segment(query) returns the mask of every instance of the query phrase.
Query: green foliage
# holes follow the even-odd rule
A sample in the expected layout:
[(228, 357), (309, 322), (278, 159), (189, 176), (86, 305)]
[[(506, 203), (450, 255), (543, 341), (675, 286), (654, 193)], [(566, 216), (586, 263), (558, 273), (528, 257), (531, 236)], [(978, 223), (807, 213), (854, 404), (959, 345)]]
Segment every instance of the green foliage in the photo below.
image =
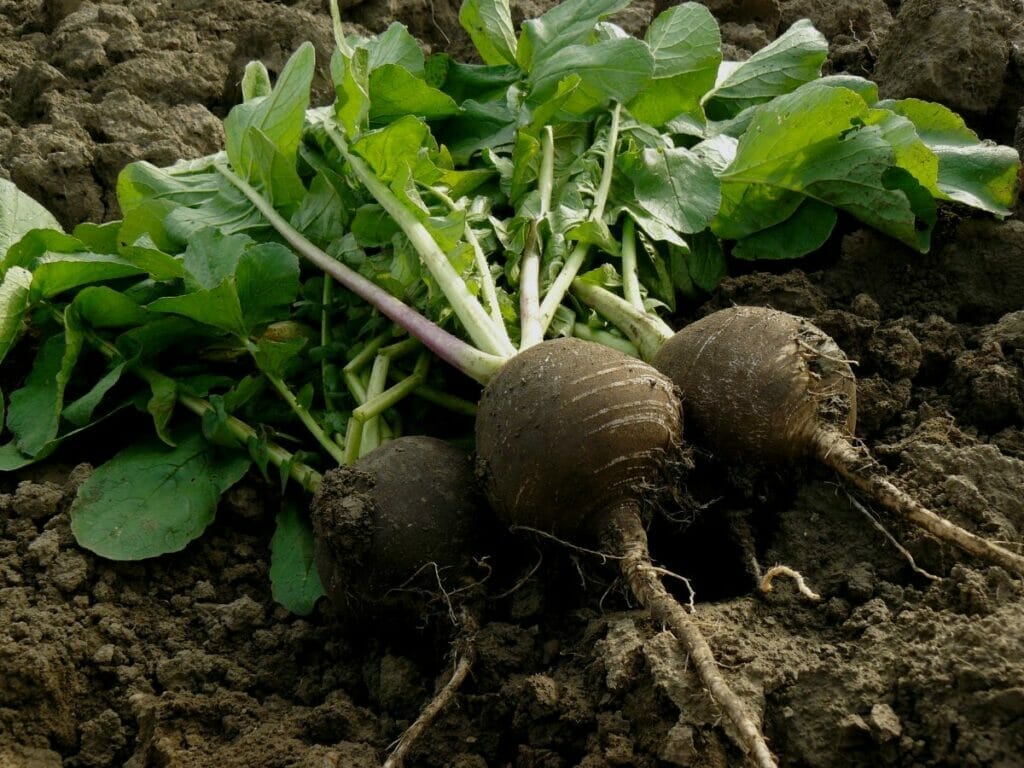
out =
[[(661, 14), (639, 40), (609, 22), (630, 0), (567, 0), (514, 31), (508, 0), (465, 0), (459, 17), (485, 63), (460, 62), (445, 53), (425, 57), (419, 43), (397, 22), (377, 36), (343, 38), (328, 64), (336, 101), (330, 106), (309, 108), (316, 59), (312, 44), (300, 46), (273, 85), (263, 65), (249, 65), (241, 82), (245, 100), (225, 118), (226, 151), (162, 168), (135, 162), (120, 172), (117, 191), (123, 220), (62, 231), (52, 216), (7, 181), (0, 182), (0, 360), (33, 360), (30, 370), (9, 378), (0, 471), (12, 471), (44, 458), (79, 432), (130, 408), (153, 428), (96, 471), (75, 502), (72, 528), (81, 544), (109, 558), (135, 559), (181, 549), (210, 523), (219, 497), (251, 466), (311, 490), (345, 443), (355, 451), (401, 429), (427, 431), (439, 421), (436, 402), (466, 413), (443, 366), (426, 369), (401, 358), (403, 329), (298, 257), (311, 252), (345, 266), (437, 325), (429, 334), (468, 339), (500, 362), (525, 337), (524, 278), (535, 268), (541, 325), (549, 335), (580, 333), (635, 352), (612, 322), (571, 294), (572, 279), (629, 297), (636, 311), (654, 313), (699, 299), (726, 275), (730, 260), (796, 259), (825, 245), (841, 217), (851, 217), (921, 252), (928, 249), (938, 201), (1008, 216), (1016, 200), (1020, 165), (1015, 150), (983, 142), (947, 107), (915, 100), (880, 101), (875, 84), (849, 75), (820, 76), (828, 43), (804, 20), (744, 62), (723, 61), (720, 29), (705, 5), (688, 1)], [(290, 503), (281, 511), (271, 546), (274, 595), (294, 612), (308, 613), (321, 593), (308, 523)], [(385, 411), (366, 438), (347, 429), (354, 409), (393, 382), (412, 383), (431, 403)], [(371, 375), (375, 354), (384, 348), (389, 377)]]
[(71, 528), (79, 544), (104, 557), (115, 560), (138, 560), (178, 551), (200, 535), (213, 520), (220, 496), (245, 475), (250, 463), (248, 457), (233, 451), (225, 451), (207, 442), (197, 430), (170, 448), (159, 441), (147, 440), (127, 448), (96, 469), (81, 487), (71, 509)]
[(300, 515), (296, 504), (286, 501), (277, 516), (275, 532), (271, 541), (271, 561), (270, 576), (273, 587), (273, 596), (276, 601), (297, 615), (304, 616), (311, 613), (317, 600), (325, 594), (314, 562), (314, 539), (312, 530), (307, 520)]

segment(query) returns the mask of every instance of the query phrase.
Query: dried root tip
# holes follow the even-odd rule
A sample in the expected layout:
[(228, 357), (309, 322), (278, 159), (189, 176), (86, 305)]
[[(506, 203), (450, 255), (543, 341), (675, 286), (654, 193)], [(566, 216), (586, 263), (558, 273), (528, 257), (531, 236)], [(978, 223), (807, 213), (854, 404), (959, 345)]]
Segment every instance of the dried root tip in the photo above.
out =
[(768, 747), (759, 724), (742, 699), (731, 689), (721, 673), (712, 651), (696, 622), (666, 590), (659, 577), (659, 570), (651, 562), (648, 552), (646, 535), (637, 512), (627, 506), (609, 517), (603, 533), (604, 545), (622, 558), (620, 564), (623, 575), (635, 595), (648, 610), (654, 619), (668, 627), (680, 642), (692, 660), (702, 682), (718, 705), (724, 710), (739, 734), (742, 747), (747, 750), (757, 768), (779, 768)]
[(761, 580), (758, 588), (761, 593), (766, 594), (770, 593), (773, 589), (773, 582), (776, 577), (783, 576), (793, 579), (800, 594), (812, 601), (820, 601), (821, 597), (818, 593), (814, 592), (807, 584), (803, 576), (796, 570), (784, 565), (775, 565), (766, 572)]
[(821, 431), (815, 438), (816, 457), (846, 480), (876, 501), (937, 538), (953, 545), (969, 554), (1018, 574), (1024, 577), (1024, 557), (964, 529), (926, 508), (887, 479), (884, 469), (870, 456), (865, 448), (851, 444), (845, 437), (833, 431)]
[(437, 694), (424, 708), (417, 719), (396, 741), (394, 749), (383, 764), (382, 768), (402, 768), (405, 759), (419, 737), (431, 724), (440, 712), (451, 702), (470, 671), (476, 657), (475, 636), (477, 625), (476, 620), (463, 610), (461, 636), (456, 644), (460, 654), (452, 675), (448, 681)]

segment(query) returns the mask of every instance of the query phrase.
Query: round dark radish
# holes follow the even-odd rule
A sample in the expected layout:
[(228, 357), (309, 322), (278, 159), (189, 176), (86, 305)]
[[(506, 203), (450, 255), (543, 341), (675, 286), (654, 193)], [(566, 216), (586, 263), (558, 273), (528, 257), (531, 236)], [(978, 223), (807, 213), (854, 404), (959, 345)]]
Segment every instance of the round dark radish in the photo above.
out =
[(316, 561), (325, 592), (336, 606), (364, 609), (400, 602), (406, 588), (419, 587), (438, 593), (458, 588), (469, 575), (476, 555), (483, 555), (487, 537), (483, 534), (482, 500), (478, 492), (472, 460), (464, 451), (444, 441), (424, 436), (407, 436), (387, 442), (349, 466), (338, 467), (326, 473), (312, 501), (311, 512), (316, 542)]
[(923, 529), (969, 553), (1024, 575), (1024, 557), (958, 527), (921, 505), (887, 478), (885, 470), (872, 458), (865, 447), (853, 440), (856, 421), (856, 380), (845, 355), (831, 338), (804, 318), (768, 308), (744, 306), (717, 311), (685, 327), (664, 343), (651, 362), (678, 386), (687, 415), (690, 438), (723, 459), (773, 464), (813, 457), (833, 469), (852, 484)]
[(824, 430), (851, 435), (856, 423), (856, 386), (854, 374), (840, 347), (827, 335), (804, 318), (762, 307), (733, 307), (712, 314), (685, 327), (663, 344), (651, 363), (679, 387), (686, 412), (690, 439), (707, 447), (724, 460), (756, 460), (768, 463), (789, 462), (813, 454), (815, 442)]
[(385, 768), (400, 768), (417, 739), (453, 698), (470, 671), (476, 655), (474, 635), (477, 624), (474, 611), (465, 605), (474, 593), (464, 588), (474, 585), (472, 570), (476, 556), (484, 556), (489, 538), (471, 456), (445, 441), (423, 436), (407, 436), (388, 441), (354, 463), (326, 472), (311, 502), (316, 562), (325, 592), (334, 605), (354, 616), (389, 617), (403, 621), (437, 611), (431, 603), (440, 602), (449, 618), (456, 621), (454, 592), (459, 591), (459, 633), (452, 645), (459, 651), (454, 673), (400, 738), (384, 763)]
[(680, 406), (670, 380), (645, 363), (595, 343), (569, 338), (546, 341), (513, 357), (483, 391), (475, 424), (478, 466), (486, 495), (498, 517), (505, 522), (570, 538), (579, 534), (598, 535), (606, 517), (623, 506), (639, 509), (641, 498), (670, 488), (669, 479), (683, 464)]
[(739, 730), (741, 740), (761, 768), (776, 766), (757, 723), (741, 699), (728, 687), (697, 624), (666, 590), (649, 555), (641, 508), (676, 484), (678, 472), (689, 463), (681, 442), (682, 412), (672, 382), (648, 364), (595, 343), (566, 338), (540, 343), (512, 357), (484, 389), (476, 420), (477, 463), (487, 497), (497, 516), (510, 525), (535, 529), (570, 541), (594, 540), (619, 563), (625, 581), (657, 621), (668, 626), (684, 645), (705, 685)]

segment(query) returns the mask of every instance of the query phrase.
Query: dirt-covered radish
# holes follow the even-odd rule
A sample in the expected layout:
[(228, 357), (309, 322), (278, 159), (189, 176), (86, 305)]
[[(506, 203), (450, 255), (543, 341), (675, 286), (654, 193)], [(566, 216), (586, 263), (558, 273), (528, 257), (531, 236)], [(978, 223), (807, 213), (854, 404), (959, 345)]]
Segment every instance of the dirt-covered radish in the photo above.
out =
[(682, 641), (702, 680), (740, 732), (742, 741), (761, 768), (776, 765), (756, 720), (724, 680), (707, 643), (693, 619), (666, 590), (649, 556), (642, 508), (671, 490), (687, 460), (682, 443), (682, 413), (672, 382), (646, 363), (595, 343), (567, 338), (543, 342), (515, 355), (484, 389), (476, 422), (477, 462), (486, 495), (499, 518), (510, 525), (536, 529), (572, 542), (593, 540), (619, 561), (623, 576), (641, 603)]
[(475, 555), (485, 555), (483, 503), (476, 489), (472, 459), (464, 451), (440, 439), (422, 436), (409, 436), (388, 441), (350, 466), (340, 466), (325, 473), (310, 509), (316, 538), (316, 562), (326, 594), (336, 606), (346, 606), (356, 613), (407, 602), (405, 595), (426, 585), (437, 595), (460, 588), (471, 575)]
[(885, 471), (853, 437), (856, 420), (856, 380), (844, 353), (829, 336), (805, 319), (769, 308), (743, 306), (721, 310), (689, 325), (663, 342), (651, 362), (679, 387), (692, 440), (707, 447), (720, 459), (775, 464), (813, 457), (831, 468), (853, 485), (933, 535), (955, 545), (966, 552), (1024, 575), (1024, 558), (996, 544), (956, 526), (920, 504), (888, 479)]
[(470, 455), (447, 442), (425, 436), (405, 436), (384, 443), (354, 463), (327, 471), (311, 503), (316, 562), (327, 597), (346, 615), (380, 618), (386, 614), (407, 622), (419, 622), (425, 612), (440, 610), (454, 618), (458, 612), (459, 632), (454, 644), (459, 656), (452, 676), (404, 734), (384, 764), (386, 768), (399, 768), (417, 737), (452, 699), (470, 671), (476, 653), (472, 637), (477, 625), (472, 601), (476, 558), (488, 555), (487, 525)]

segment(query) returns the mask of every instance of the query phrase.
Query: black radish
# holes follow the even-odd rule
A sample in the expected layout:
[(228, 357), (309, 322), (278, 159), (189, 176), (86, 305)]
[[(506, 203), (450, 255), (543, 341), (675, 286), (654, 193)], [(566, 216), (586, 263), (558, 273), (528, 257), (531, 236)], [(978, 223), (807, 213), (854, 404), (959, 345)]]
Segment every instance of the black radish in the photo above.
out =
[(884, 469), (853, 436), (856, 422), (856, 380), (845, 354), (830, 337), (804, 318), (764, 307), (739, 306), (717, 311), (691, 324), (664, 341), (651, 362), (678, 386), (687, 416), (690, 440), (711, 450), (719, 459), (774, 464), (812, 458), (824, 463), (857, 488), (926, 531), (968, 553), (1024, 576), (1024, 558), (952, 523), (928, 509), (890, 481)]
[(351, 609), (355, 614), (405, 606), (413, 587), (423, 585), (416, 603), (423, 609), (423, 588), (441, 598), (471, 582), (474, 557), (486, 555), (487, 540), (482, 500), (476, 488), (472, 459), (464, 451), (442, 440), (421, 436), (407, 436), (388, 441), (351, 465), (338, 467), (326, 472), (310, 506), (316, 541), (316, 562), (326, 594), (335, 606)]

